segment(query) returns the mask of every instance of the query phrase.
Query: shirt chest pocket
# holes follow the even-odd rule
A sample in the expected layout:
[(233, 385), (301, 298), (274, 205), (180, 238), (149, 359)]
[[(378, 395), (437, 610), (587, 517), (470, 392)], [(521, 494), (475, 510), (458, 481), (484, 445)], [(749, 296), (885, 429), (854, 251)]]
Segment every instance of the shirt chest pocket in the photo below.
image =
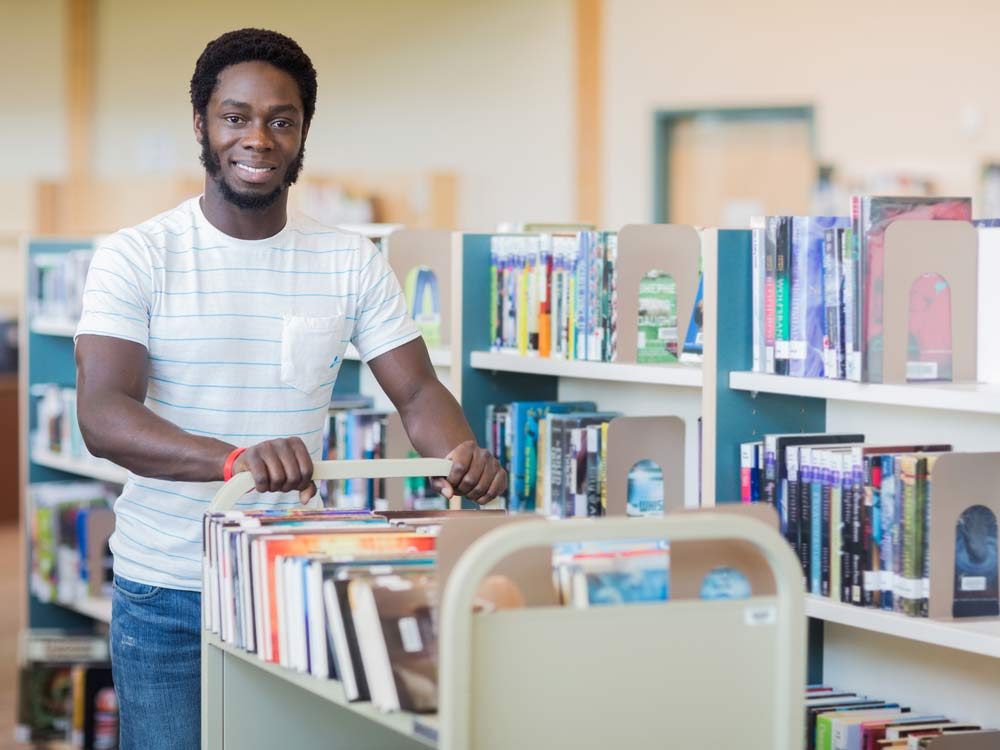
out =
[(283, 324), (281, 344), (281, 381), (304, 393), (313, 393), (321, 386), (333, 380), (346, 350), (346, 319), (343, 315), (330, 317), (316, 317), (285, 315)]

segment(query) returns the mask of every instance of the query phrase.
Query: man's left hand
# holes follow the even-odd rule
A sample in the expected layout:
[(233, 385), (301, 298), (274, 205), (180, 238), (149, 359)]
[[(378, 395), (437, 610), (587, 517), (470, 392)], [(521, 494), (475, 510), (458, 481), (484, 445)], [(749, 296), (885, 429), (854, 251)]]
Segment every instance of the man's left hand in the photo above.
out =
[(440, 478), (433, 480), (434, 487), (445, 497), (449, 499), (456, 495), (467, 498), (482, 505), (505, 493), (508, 485), (507, 472), (501, 468), (497, 459), (488, 450), (478, 447), (475, 441), (469, 440), (457, 446), (445, 458), (452, 460), (452, 469), (447, 478)]

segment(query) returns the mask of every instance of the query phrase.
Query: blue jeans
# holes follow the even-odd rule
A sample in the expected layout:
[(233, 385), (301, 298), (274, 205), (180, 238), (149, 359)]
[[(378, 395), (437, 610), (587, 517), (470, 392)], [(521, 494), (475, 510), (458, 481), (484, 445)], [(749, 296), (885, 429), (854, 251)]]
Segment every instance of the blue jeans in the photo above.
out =
[(200, 750), (200, 632), (201, 626), (200, 593), (157, 587), (124, 579), (115, 575), (110, 638), (113, 676), (120, 709), (120, 750)]

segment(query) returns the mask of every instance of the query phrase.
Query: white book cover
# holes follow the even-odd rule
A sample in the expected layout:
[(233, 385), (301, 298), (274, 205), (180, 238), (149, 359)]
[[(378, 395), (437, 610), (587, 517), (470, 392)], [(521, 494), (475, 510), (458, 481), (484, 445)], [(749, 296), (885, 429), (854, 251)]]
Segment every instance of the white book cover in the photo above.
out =
[(977, 328), (978, 344), (977, 361), (978, 381), (989, 383), (1000, 383), (1000, 337), (996, 336), (994, 329), (1000, 321), (1000, 296), (996, 292), (997, 283), (1000, 278), (1000, 227), (983, 227), (978, 230), (979, 236), (978, 297), (978, 324)]

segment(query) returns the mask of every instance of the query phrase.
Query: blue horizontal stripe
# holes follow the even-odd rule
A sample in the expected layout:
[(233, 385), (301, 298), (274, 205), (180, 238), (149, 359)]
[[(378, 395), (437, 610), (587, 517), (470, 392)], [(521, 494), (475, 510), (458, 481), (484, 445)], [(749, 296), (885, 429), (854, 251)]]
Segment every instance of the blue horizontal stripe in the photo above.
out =
[(303, 409), (220, 409), (204, 407), (192, 405), (181, 405), (165, 401), (149, 396), (146, 397), (151, 401), (173, 408), (213, 412), (230, 413), (310, 413), (319, 410), (329, 408), (329, 403), (325, 403), (313, 408)]
[(172, 364), (195, 365), (241, 365), (264, 366), (280, 366), (281, 362), (264, 362), (242, 361), (200, 361), (178, 360), (155, 357), (150, 357), (151, 361), (162, 362)]
[(122, 318), (134, 321), (147, 326), (149, 322), (148, 319), (143, 319), (119, 313), (94, 309), (87, 309), (84, 315), (91, 315), (96, 314)]
[(171, 495), (202, 504), (206, 504), (210, 502), (210, 499), (204, 499), (190, 496), (174, 491), (153, 487), (135, 482), (133, 486), (149, 491), (156, 492), (162, 494)]
[(369, 353), (362, 356), (367, 359), (372, 354), (380, 349), (387, 347), (394, 343), (407, 338), (416, 338), (415, 332), (411, 332), (395, 338), (381, 344), (369, 350)]
[(353, 291), (341, 294), (325, 293), (285, 292), (278, 292), (258, 290), (203, 290), (173, 291), (157, 290), (153, 293), (169, 296), (212, 295), (255, 295), (299, 298), (304, 297), (314, 297), (338, 299), (357, 295)]
[(264, 315), (241, 313), (205, 313), (178, 314), (170, 314), (156, 313), (154, 317), (167, 319), (174, 318), (189, 318), (212, 317), (241, 317), (258, 319), (279, 320), (284, 320), (283, 316)]
[(122, 298), (120, 293), (113, 292), (99, 288), (87, 288), (84, 294), (104, 294), (113, 297), (119, 304), (124, 304), (141, 312), (147, 312), (146, 308), (133, 302)]
[(364, 271), (381, 253), (381, 249), (377, 249), (359, 270), (360, 271)]
[(119, 511), (116, 513), (117, 517), (123, 518), (147, 528), (152, 529), (155, 534), (161, 534), (172, 537), (185, 542), (193, 544), (201, 545), (202, 541), (200, 537), (197, 539), (192, 539), (169, 532), (158, 526), (152, 524), (137, 517)]
[(153, 340), (176, 342), (207, 341), (236, 341), (249, 342), (272, 343), (281, 344), (281, 339), (273, 339), (246, 337), (168, 337), (154, 336), (150, 335), (148, 339)]
[(145, 510), (180, 519), (192, 522), (199, 522), (201, 517), (201, 513), (195, 516), (190, 516), (173, 513), (139, 503), (134, 499), (123, 494), (118, 501), (123, 501)]
[(406, 317), (405, 311), (404, 313), (382, 320), (362, 330), (355, 333), (356, 336), (362, 334), (391, 322)]
[(359, 296), (359, 304), (360, 300), (366, 298), (370, 294), (381, 284), (388, 278), (392, 275), (393, 272), (390, 268), (384, 275), (374, 282), (372, 284), (364, 293)]
[(350, 273), (358, 273), (360, 269), (351, 268), (349, 269), (326, 271), (310, 271), (247, 267), (196, 268), (188, 269), (173, 269), (162, 266), (153, 266), (153, 270), (161, 270), (167, 273), (176, 273), (180, 274), (193, 273), (230, 272), (261, 272), (281, 274), (329, 276)]
[(98, 266), (91, 265), (89, 268), (88, 273), (96, 271), (110, 274), (122, 280), (138, 293), (141, 298), (143, 291), (137, 287), (134, 280), (128, 278), (112, 270)]
[(390, 302), (394, 301), (397, 298), (403, 293), (400, 291), (384, 299), (380, 302), (370, 307), (363, 309), (359, 310), (358, 313), (360, 315), (370, 312), (379, 308)]
[(201, 556), (192, 558), (186, 555), (180, 555), (163, 551), (163, 550), (143, 543), (126, 534), (120, 527), (116, 527), (115, 533), (120, 534), (134, 544), (138, 546), (156, 553), (162, 555), (178, 559), (195, 562), (201, 565)]
[(151, 281), (152, 278), (149, 270), (141, 268), (134, 262), (123, 252), (116, 248), (108, 246), (103, 246), (98, 249), (98, 253), (102, 251), (107, 252), (114, 253), (119, 256), (134, 269)]
[[(116, 552), (113, 556), (117, 559), (119, 558), (135, 565), (145, 570), (158, 570), (154, 568), (151, 568), (148, 564), (140, 562)], [(173, 580), (157, 585), (169, 586), (176, 580), (187, 581), (202, 582), (202, 578), (193, 578), (181, 576), (173, 576)]]
[(191, 433), (219, 437), (256, 438), (270, 439), (296, 437), (303, 437), (322, 432), (323, 428), (319, 428), (305, 432), (297, 433), (242, 433), (216, 432), (196, 429), (178, 425), (181, 429)]
[(181, 249), (159, 248), (158, 249), (171, 254), (186, 254), (195, 251), (205, 251), (226, 249), (226, 246), (222, 245), (216, 246), (208, 246), (202, 247), (194, 246), (186, 247)]
[(296, 390), (291, 386), (286, 385), (278, 386), (264, 386), (242, 385), (195, 383), (182, 382), (151, 375), (148, 380), (167, 383), (174, 385), (196, 388), (218, 388), (248, 390)]

